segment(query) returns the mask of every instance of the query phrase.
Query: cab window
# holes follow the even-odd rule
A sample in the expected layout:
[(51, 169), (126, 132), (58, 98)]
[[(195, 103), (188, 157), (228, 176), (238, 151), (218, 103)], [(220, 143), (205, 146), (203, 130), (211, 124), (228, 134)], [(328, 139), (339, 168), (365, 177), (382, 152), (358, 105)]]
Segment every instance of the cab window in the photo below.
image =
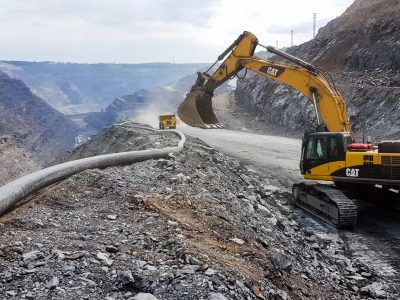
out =
[(336, 137), (330, 137), (329, 140), (329, 144), (328, 148), (329, 154), (329, 160), (331, 161), (335, 161), (339, 160), (339, 146)]
[(346, 150), (348, 145), (353, 143), (352, 138), (349, 136), (347, 136), (344, 140), (344, 147)]
[[(329, 161), (344, 161), (345, 159), (345, 151), (341, 140), (336, 136), (337, 137), (329, 137), (328, 140), (328, 149)], [(344, 142), (346, 143), (346, 138)]]
[(317, 160), (327, 160), (326, 143), (326, 138), (324, 137), (311, 137), (308, 142), (306, 150), (306, 159)]

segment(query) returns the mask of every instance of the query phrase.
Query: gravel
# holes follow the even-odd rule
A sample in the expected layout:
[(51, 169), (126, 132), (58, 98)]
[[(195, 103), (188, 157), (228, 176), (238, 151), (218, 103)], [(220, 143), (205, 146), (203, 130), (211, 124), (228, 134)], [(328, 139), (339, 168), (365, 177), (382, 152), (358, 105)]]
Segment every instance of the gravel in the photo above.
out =
[[(6, 299), (255, 299), (324, 299), (328, 294), (330, 299), (345, 299), (365, 297), (368, 288), (368, 297), (390, 297), (398, 295), (367, 266), (347, 256), (343, 241), (335, 235), (317, 234), (300, 226), (305, 214), (290, 207), (290, 194), (274, 186), (261, 175), (244, 167), (236, 160), (228, 157), (197, 139), (190, 138), (184, 151), (167, 159), (150, 160), (130, 165), (82, 172), (44, 190), (24, 205), (0, 219), (0, 296)], [(107, 130), (127, 130), (135, 136), (142, 135), (147, 144), (137, 147), (151, 147), (154, 142), (153, 133), (124, 126), (115, 126)], [(174, 136), (164, 135), (156, 139), (162, 146), (178, 142)], [(111, 140), (104, 139), (104, 149)]]

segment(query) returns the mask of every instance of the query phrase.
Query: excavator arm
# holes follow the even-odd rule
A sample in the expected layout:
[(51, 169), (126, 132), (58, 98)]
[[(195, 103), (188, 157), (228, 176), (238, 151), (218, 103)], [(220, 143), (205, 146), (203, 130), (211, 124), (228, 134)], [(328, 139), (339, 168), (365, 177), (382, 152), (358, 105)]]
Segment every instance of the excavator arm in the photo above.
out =
[[(211, 100), (214, 90), (235, 75), (244, 68), (239, 61), (242, 57), (252, 57), (258, 42), (257, 38), (251, 33), (245, 31), (230, 45), (206, 71), (202, 73), (198, 72), (198, 77), (195, 83), (178, 109), (178, 115), (182, 121), (191, 126), (203, 128), (213, 128), (222, 127), (219, 123), (217, 118), (214, 113)], [(218, 62), (225, 58), (228, 54), (230, 54), (211, 76), (207, 74)]]
[[(257, 58), (253, 55), (258, 42), (257, 38), (251, 32), (244, 32), (239, 38), (218, 57), (218, 61), (213, 64), (206, 72), (198, 74), (198, 79), (187, 96), (178, 109), (178, 115), (187, 124), (195, 127), (208, 128), (222, 127), (219, 123), (213, 111), (211, 99), (215, 89), (229, 79), (238, 74), (239, 70), (246, 69), (251, 70), (261, 75), (281, 82), (297, 90), (313, 103), (316, 110), (318, 124), (322, 118), (324, 128), (331, 132), (351, 132), (351, 128), (347, 114), (344, 100), (334, 86), (326, 77), (323, 72), (310, 64), (292, 56), (271, 47), (265, 47), (270, 51), (293, 63), (294, 64), (290, 64)], [(219, 61), (227, 55), (229, 55), (211, 76), (206, 73)]]

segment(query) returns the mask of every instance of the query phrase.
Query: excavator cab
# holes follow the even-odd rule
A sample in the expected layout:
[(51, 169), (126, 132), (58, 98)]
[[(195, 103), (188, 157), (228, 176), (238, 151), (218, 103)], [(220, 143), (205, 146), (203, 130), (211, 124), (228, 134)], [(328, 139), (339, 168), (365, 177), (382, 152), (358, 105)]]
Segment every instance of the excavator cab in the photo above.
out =
[[(347, 146), (352, 143), (352, 137), (350, 133), (334, 132), (317, 132), (313, 133), (305, 133), (303, 139), (300, 166), (301, 174), (309, 174), (313, 168), (324, 165), (331, 162), (345, 161)], [(328, 168), (326, 171), (326, 175), (330, 174)], [(323, 172), (323, 168), (321, 167), (321, 172)]]

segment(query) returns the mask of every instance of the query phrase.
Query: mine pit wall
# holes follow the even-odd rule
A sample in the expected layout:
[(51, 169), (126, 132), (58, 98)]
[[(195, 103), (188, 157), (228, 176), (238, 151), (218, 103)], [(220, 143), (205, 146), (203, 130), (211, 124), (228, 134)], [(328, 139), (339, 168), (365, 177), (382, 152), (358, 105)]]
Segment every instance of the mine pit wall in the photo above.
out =
[[(235, 93), (236, 102), (238, 106), (252, 112), (260, 119), (266, 121), (266, 126), (269, 123), (281, 126), (287, 130), (300, 135), (306, 129), (315, 128), (315, 115), (312, 103), (299, 93), (291, 88), (263, 77), (257, 76), (238, 81)], [(347, 85), (342, 82), (336, 85), (346, 102), (348, 115), (353, 129), (359, 139), (361, 139), (364, 125), (365, 123), (366, 133), (376, 141), (388, 139), (400, 139), (400, 87), (372, 86), (367, 86)]]

